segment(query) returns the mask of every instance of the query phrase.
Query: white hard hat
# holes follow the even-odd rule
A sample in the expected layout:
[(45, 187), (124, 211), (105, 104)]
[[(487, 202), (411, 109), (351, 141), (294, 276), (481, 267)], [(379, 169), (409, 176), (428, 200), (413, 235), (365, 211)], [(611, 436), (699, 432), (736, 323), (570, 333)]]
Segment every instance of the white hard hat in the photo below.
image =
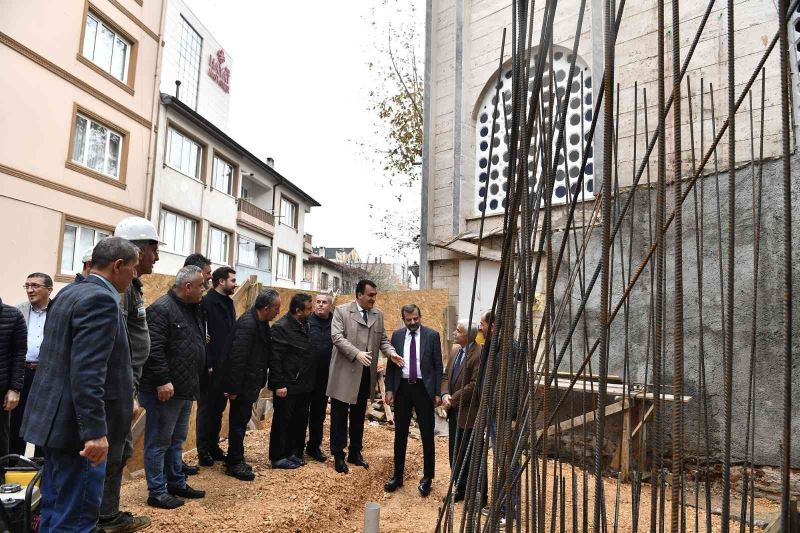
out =
[(84, 251), (84, 252), (82, 256), (82, 263), (86, 263), (91, 261), (92, 260), (93, 248), (89, 248)]
[(131, 241), (152, 241), (161, 242), (154, 225), (147, 219), (140, 217), (127, 217), (118, 223), (114, 232), (114, 237), (121, 237)]

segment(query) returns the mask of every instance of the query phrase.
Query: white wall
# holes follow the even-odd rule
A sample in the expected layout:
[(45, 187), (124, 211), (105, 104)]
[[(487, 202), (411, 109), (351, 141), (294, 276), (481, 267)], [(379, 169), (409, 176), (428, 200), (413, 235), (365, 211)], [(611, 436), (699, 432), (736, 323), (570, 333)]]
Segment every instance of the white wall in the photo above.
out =
[[(491, 308), (499, 274), (499, 263), (485, 260), (480, 263), (473, 310), (473, 321), (479, 321), (480, 313)], [(468, 319), (470, 312), (470, 301), (475, 271), (475, 260), (460, 260), (459, 264), (458, 319)]]

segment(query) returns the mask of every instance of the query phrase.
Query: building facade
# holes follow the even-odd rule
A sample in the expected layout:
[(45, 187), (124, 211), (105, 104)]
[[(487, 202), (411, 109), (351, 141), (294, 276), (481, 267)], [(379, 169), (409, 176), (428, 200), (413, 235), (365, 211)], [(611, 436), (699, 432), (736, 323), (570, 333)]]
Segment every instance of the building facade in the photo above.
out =
[(314, 291), (338, 294), (352, 294), (359, 280), (366, 277), (366, 272), (356, 267), (334, 261), (318, 255), (311, 255), (304, 261), (305, 279), (305, 289)]
[(0, 245), (7, 252), (0, 292), (6, 302), (16, 303), (25, 299), (22, 283), (29, 272), (38, 271), (52, 274), (58, 289), (74, 279), (82, 254), (101, 238), (110, 234), (119, 220), (130, 215), (145, 216), (152, 186), (158, 99), (157, 77), (160, 67), (160, 36), (163, 32), (164, 6), (161, 0), (100, 2), (87, 1), (51, 2), (43, 0), (11, 0), (0, 5), (0, 65), (4, 74), (0, 94), (3, 104), (0, 113), (0, 224), (3, 228)]
[(166, 15), (160, 102), (159, 132), (155, 155), (156, 167), (150, 218), (157, 226), (164, 242), (155, 271), (172, 275), (191, 253), (201, 253), (207, 256), (215, 267), (229, 265), (236, 269), (240, 280), (254, 274), (262, 284), (300, 288), (303, 278), (303, 258), (310, 250), (310, 237), (303, 232), (305, 217), (317, 202), (274, 169), (273, 159), (259, 159), (226, 133), (230, 95), (235, 80), (232, 76), (232, 58), (181, 0), (169, 0)]

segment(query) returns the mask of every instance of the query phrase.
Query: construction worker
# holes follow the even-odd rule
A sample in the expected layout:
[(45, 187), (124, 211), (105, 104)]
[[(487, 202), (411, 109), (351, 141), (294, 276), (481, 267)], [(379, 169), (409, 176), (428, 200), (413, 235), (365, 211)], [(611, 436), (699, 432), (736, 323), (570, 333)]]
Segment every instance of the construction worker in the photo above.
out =
[[(138, 391), (138, 385), (144, 364), (149, 355), (150, 345), (150, 337), (147, 324), (141, 277), (152, 273), (154, 264), (159, 258), (158, 248), (160, 239), (154, 225), (147, 219), (140, 217), (128, 217), (119, 222), (113, 236), (127, 239), (139, 249), (139, 259), (136, 275), (121, 298), (120, 306), (126, 322), (131, 353), (135, 391)], [(109, 448), (102, 502), (100, 509), (99, 527), (108, 532), (132, 532), (146, 527), (151, 523), (148, 516), (136, 516), (128, 512), (121, 512), (119, 508), (120, 491), (123, 469), (133, 450), (132, 436), (129, 427), (125, 438), (122, 442), (109, 438)], [(138, 401), (134, 398), (134, 417), (138, 416), (139, 409)], [(124, 434), (120, 430), (108, 434)]]

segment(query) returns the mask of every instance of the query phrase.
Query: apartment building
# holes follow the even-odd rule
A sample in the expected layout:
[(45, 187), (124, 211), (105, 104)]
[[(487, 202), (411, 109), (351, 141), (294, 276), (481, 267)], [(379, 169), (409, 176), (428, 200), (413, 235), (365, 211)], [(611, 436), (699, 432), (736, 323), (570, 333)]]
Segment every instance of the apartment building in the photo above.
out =
[(311, 236), (304, 233), (305, 216), (319, 203), (277, 171), (271, 158), (262, 159), (253, 154), (230, 136), (226, 131), (231, 90), (235, 87), (231, 56), (185, 5), (179, 0), (169, 0), (166, 13), (158, 134), (155, 156), (156, 165), (150, 219), (156, 224), (165, 243), (155, 268), (158, 273), (172, 274), (182, 265), (187, 255), (200, 252), (210, 258), (214, 266), (231, 265), (241, 279), (253, 274), (263, 284), (287, 287), (301, 287), (304, 275), (303, 260), (311, 251)]
[(5, 250), (4, 275), (0, 283), (0, 295), (11, 304), (26, 299), (22, 286), (26, 275), (33, 271), (47, 272), (55, 278), (56, 290), (74, 279), (83, 251), (111, 232), (119, 220), (129, 215), (145, 216), (152, 184), (152, 157), (155, 145), (154, 127), (158, 108), (159, 43), (164, 17), (162, 0), (136, 0), (51, 2), (46, 0), (13, 0), (0, 3), (0, 66), (2, 70), (0, 124), (0, 225), (4, 230), (0, 236), (0, 247)]

